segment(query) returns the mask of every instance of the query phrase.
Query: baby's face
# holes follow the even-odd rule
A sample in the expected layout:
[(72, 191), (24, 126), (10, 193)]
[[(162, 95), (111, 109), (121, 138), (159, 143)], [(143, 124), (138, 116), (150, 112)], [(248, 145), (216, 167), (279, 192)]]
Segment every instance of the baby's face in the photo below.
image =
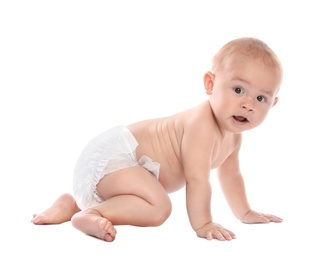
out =
[(266, 117), (271, 107), (276, 104), (278, 98), (276, 97), (281, 83), (281, 74), (277, 71), (265, 65), (260, 61), (245, 58), (235, 62), (230, 62), (221, 69), (217, 70), (214, 74), (215, 75), (212, 93), (210, 97), (211, 105), (220, 126), (223, 130), (237, 133), (254, 128), (262, 123)]

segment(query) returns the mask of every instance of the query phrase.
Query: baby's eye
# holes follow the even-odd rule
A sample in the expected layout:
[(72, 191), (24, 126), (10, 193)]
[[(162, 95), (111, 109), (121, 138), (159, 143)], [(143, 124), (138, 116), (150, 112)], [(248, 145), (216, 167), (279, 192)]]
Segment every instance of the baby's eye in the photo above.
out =
[(265, 101), (265, 97), (263, 96), (257, 96), (257, 100), (260, 102), (264, 102)]
[(239, 87), (235, 87), (234, 89), (235, 93), (239, 94), (243, 94), (244, 93), (243, 89)]

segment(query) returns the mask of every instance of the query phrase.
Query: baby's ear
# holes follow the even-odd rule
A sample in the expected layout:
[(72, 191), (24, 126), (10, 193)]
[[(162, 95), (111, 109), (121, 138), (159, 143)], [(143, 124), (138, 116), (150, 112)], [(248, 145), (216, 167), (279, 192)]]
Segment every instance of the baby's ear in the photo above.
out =
[(215, 74), (213, 74), (213, 73), (209, 71), (205, 73), (204, 78), (204, 85), (206, 93), (206, 94), (211, 95), (212, 93), (214, 82)]
[(278, 97), (275, 97), (275, 99), (273, 103), (272, 107), (276, 105), (279, 99)]

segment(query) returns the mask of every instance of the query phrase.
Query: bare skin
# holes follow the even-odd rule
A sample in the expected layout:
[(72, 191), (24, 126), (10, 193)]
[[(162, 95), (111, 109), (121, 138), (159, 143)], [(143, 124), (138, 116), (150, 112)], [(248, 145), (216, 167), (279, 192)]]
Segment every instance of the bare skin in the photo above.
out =
[(32, 219), (31, 222), (38, 225), (49, 224), (60, 224), (71, 220), (72, 216), (76, 213), (80, 211), (73, 196), (70, 194), (64, 193), (66, 194), (61, 195), (51, 206), (40, 214), (34, 214)]
[[(34, 214), (31, 222), (37, 225), (54, 224), (59, 224), (70, 221), (75, 214), (81, 211), (78, 207), (74, 198), (71, 194), (65, 193), (60, 196), (51, 206), (40, 214)], [(80, 217), (73, 223), (80, 228), (90, 227), (84, 231), (86, 234), (94, 236), (104, 240), (108, 242), (112, 242), (115, 238), (116, 234), (116, 230), (110, 221), (104, 218), (99, 216), (91, 209), (92, 214), (88, 209), (83, 217)]]
[(216, 169), (224, 195), (234, 215), (243, 223), (257, 223), (282, 222), (281, 218), (273, 215), (260, 213), (251, 209), (246, 195), (243, 177), (239, 165), (239, 153), (242, 141), (242, 132), (256, 127), (262, 123), (266, 117), (268, 112), (278, 101), (277, 94), (281, 81), (281, 74), (261, 61), (244, 57), (239, 64), (229, 62), (218, 70), (205, 73), (204, 82), (205, 91), (209, 98), (197, 106), (171, 116), (138, 122), (127, 126), (139, 144), (136, 151), (137, 159), (146, 154), (154, 161), (160, 163), (160, 173), (159, 180), (142, 166), (127, 168), (108, 174), (100, 180), (97, 186), (97, 191), (104, 202), (81, 211), (70, 194), (64, 194), (49, 208), (41, 214), (33, 216), (32, 223), (37, 224), (56, 224), (71, 220), (74, 227), (87, 234), (109, 242), (113, 241), (116, 236), (115, 225), (154, 226), (159, 226), (169, 217), (172, 207), (168, 194), (178, 190), (185, 186), (187, 211), (191, 226), (198, 236), (210, 240), (214, 238), (223, 241), (237, 238), (233, 232), (219, 224), (214, 222), (211, 213), (211, 196), (212, 188), (209, 181), (211, 169)]

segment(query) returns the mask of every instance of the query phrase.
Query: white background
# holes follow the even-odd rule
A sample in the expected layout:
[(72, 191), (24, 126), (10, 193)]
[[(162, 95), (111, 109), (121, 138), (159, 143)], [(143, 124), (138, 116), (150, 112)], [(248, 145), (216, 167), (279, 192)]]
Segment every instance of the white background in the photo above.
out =
[[(70, 258), (131, 259), (213, 258), (226, 259), (287, 259), (291, 257), (311, 259), (318, 259), (316, 236), (317, 232), (317, 162), (317, 68), (318, 50), (317, 29), (318, 19), (314, 1), (199, 1), (67, 1), (13, 1), (0, 1), (0, 113), (1, 117), (0, 138), (0, 197), (1, 259), (17, 259), (17, 256), (30, 259), (66, 259)], [(210, 69), (210, 61), (215, 52), (228, 41), (243, 36), (257, 37), (268, 43), (281, 59), (285, 74), (278, 104), (270, 112), (265, 122), (258, 128), (245, 133), (241, 157), (241, 164), (251, 205), (255, 210), (278, 215), (285, 219), (282, 224), (245, 225), (238, 222), (227, 207), (213, 172), (211, 178), (213, 189), (212, 209), (215, 221), (234, 231), (238, 238), (232, 242), (207, 241), (196, 237), (189, 224), (185, 209), (184, 189), (171, 195), (174, 212), (164, 225), (154, 228), (118, 227), (118, 235), (114, 243), (107, 243), (82, 234), (68, 223), (51, 226), (34, 226), (30, 221), (33, 213), (39, 213), (48, 207), (62, 192), (72, 192), (72, 171), (78, 156), (86, 142), (109, 127), (159, 116), (165, 116), (196, 105), (206, 99), (202, 81), (204, 73)]]

